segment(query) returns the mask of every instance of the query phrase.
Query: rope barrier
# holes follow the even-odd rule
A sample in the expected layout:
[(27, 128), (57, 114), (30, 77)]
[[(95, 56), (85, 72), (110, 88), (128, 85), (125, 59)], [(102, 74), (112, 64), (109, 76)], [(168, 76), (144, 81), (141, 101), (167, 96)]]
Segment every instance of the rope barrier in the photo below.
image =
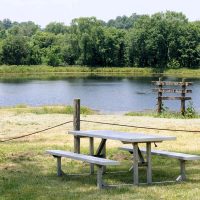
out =
[(103, 122), (95, 121), (85, 120), (81, 120), (79, 121), (93, 123), (108, 125), (111, 125), (120, 126), (134, 128), (139, 128), (143, 129), (158, 130), (173, 131), (188, 132), (196, 133), (200, 133), (200, 131), (194, 130), (189, 130), (179, 129), (175, 129), (159, 128), (151, 127), (139, 126), (131, 125), (121, 124), (113, 123)]
[(67, 124), (72, 122), (74, 121), (68, 121), (54, 126), (52, 127), (51, 127), (41, 130), (28, 134), (14, 137), (5, 139), (6, 140), (0, 140), (0, 143), (11, 141), (17, 139), (23, 138), (28, 136), (35, 135), (35, 134), (43, 132), (57, 127)]
[[(196, 133), (200, 133), (200, 131), (194, 130), (175, 129), (159, 128), (151, 127), (141, 126), (131, 125), (121, 124), (113, 123), (103, 122), (87, 120), (79, 120), (83, 122), (84, 122), (100, 124), (108, 125), (119, 126), (133, 128), (147, 129), (152, 130), (159, 130), (170, 131), (187, 132)], [(50, 130), (57, 127), (62, 126), (69, 123), (71, 123), (74, 121), (68, 121), (54, 126), (52, 127), (51, 127), (41, 130), (28, 134), (14, 137), (5, 139), (4, 140), (0, 140), (0, 143), (6, 142), (22, 138), (40, 133), (45, 131)]]

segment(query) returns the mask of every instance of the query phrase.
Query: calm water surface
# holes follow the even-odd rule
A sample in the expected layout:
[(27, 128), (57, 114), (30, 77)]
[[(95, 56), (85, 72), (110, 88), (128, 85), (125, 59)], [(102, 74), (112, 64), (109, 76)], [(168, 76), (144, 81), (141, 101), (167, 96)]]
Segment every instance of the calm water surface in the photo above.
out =
[[(53, 80), (28, 80), (22, 79), (4, 80), (0, 80), (0, 106), (12, 106), (20, 104), (25, 104), (33, 106), (46, 105), (56, 105), (60, 104), (67, 105), (72, 104), (74, 98), (81, 98), (81, 104), (103, 112), (116, 112), (139, 111), (143, 111), (156, 108), (156, 98), (157, 94), (151, 91), (154, 87), (150, 82), (158, 79), (154, 77), (142, 77), (124, 78), (88, 77), (86, 78), (65, 78)], [(193, 91), (191, 95), (193, 104), (196, 110), (200, 111), (200, 103), (199, 99), (200, 91), (200, 79), (187, 79), (187, 81), (191, 81), (195, 84), (190, 87)], [(165, 101), (164, 105), (169, 107), (173, 110), (178, 110), (180, 107), (180, 101)], [(165, 77), (165, 80), (179, 81), (182, 79)]]

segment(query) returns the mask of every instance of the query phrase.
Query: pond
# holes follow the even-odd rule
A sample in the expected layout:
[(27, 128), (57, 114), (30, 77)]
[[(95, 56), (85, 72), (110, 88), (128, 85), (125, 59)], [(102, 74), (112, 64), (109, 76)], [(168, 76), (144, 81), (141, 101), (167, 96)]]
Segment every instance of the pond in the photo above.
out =
[[(72, 104), (74, 98), (81, 98), (81, 104), (96, 110), (107, 113), (138, 111), (143, 111), (156, 109), (156, 100), (157, 94), (151, 91), (154, 87), (150, 81), (158, 80), (158, 77), (105, 77), (89, 76), (87, 77), (69, 77), (46, 80), (28, 79), (23, 78), (21, 79), (0, 79), (0, 106), (14, 106), (20, 104), (24, 104), (33, 106), (50, 105), (67, 105)], [(200, 111), (200, 103), (199, 99), (200, 89), (200, 79), (191, 78), (186, 81), (193, 81), (193, 85), (187, 89), (193, 89), (193, 93), (187, 95), (192, 97), (192, 101), (193, 105), (198, 112)], [(180, 110), (180, 101), (165, 101), (164, 106), (168, 107), (172, 110)], [(164, 77), (164, 80), (177, 81), (181, 81), (181, 78), (169, 77)]]

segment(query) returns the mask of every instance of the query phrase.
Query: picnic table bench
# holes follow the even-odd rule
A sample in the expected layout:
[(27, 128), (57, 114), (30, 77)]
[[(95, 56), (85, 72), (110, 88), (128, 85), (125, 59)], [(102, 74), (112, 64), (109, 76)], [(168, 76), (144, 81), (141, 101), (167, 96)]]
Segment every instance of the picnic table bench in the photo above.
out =
[[(185, 162), (187, 161), (194, 160), (200, 160), (200, 156), (196, 155), (181, 153), (177, 152), (173, 152), (160, 150), (151, 150), (151, 154), (153, 155), (164, 156), (166, 157), (178, 159), (180, 163), (180, 174), (176, 180), (179, 181), (183, 180), (182, 181), (186, 180), (185, 166)], [(130, 152), (132, 155), (133, 153), (133, 149), (131, 147), (125, 146), (123, 147), (119, 147), (120, 150), (122, 150)], [(140, 150), (141, 152), (146, 154), (147, 153), (146, 149), (142, 148), (140, 148)]]
[(74, 153), (69, 151), (57, 150), (47, 150), (46, 153), (52, 155), (56, 158), (57, 158), (57, 175), (60, 176), (63, 174), (61, 166), (61, 158), (64, 157), (85, 162), (92, 164), (95, 164), (97, 167), (97, 186), (99, 189), (104, 188), (102, 187), (106, 184), (103, 181), (102, 177), (103, 175), (103, 166), (119, 165), (119, 162), (117, 161), (112, 160), (104, 158), (101, 158), (89, 155), (86, 155), (78, 153)]

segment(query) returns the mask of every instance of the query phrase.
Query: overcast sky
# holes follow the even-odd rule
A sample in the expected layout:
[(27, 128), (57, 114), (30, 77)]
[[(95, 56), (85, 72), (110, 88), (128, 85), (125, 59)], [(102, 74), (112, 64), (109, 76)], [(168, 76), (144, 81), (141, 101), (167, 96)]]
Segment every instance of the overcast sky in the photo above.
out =
[(164, 11), (168, 10), (173, 11), (183, 12), (188, 17), (190, 21), (200, 20), (200, 0), (0, 0), (0, 20), (7, 18), (11, 19), (12, 21), (16, 21), (20, 22), (25, 21), (33, 21), (43, 27), (49, 23), (54, 21), (59, 22), (63, 22), (66, 24), (70, 24), (71, 20), (75, 18), (82, 17), (87, 17), (94, 16), (100, 19), (107, 21), (118, 16), (126, 15), (129, 16), (133, 13), (142, 14), (152, 14), (156, 12)]

